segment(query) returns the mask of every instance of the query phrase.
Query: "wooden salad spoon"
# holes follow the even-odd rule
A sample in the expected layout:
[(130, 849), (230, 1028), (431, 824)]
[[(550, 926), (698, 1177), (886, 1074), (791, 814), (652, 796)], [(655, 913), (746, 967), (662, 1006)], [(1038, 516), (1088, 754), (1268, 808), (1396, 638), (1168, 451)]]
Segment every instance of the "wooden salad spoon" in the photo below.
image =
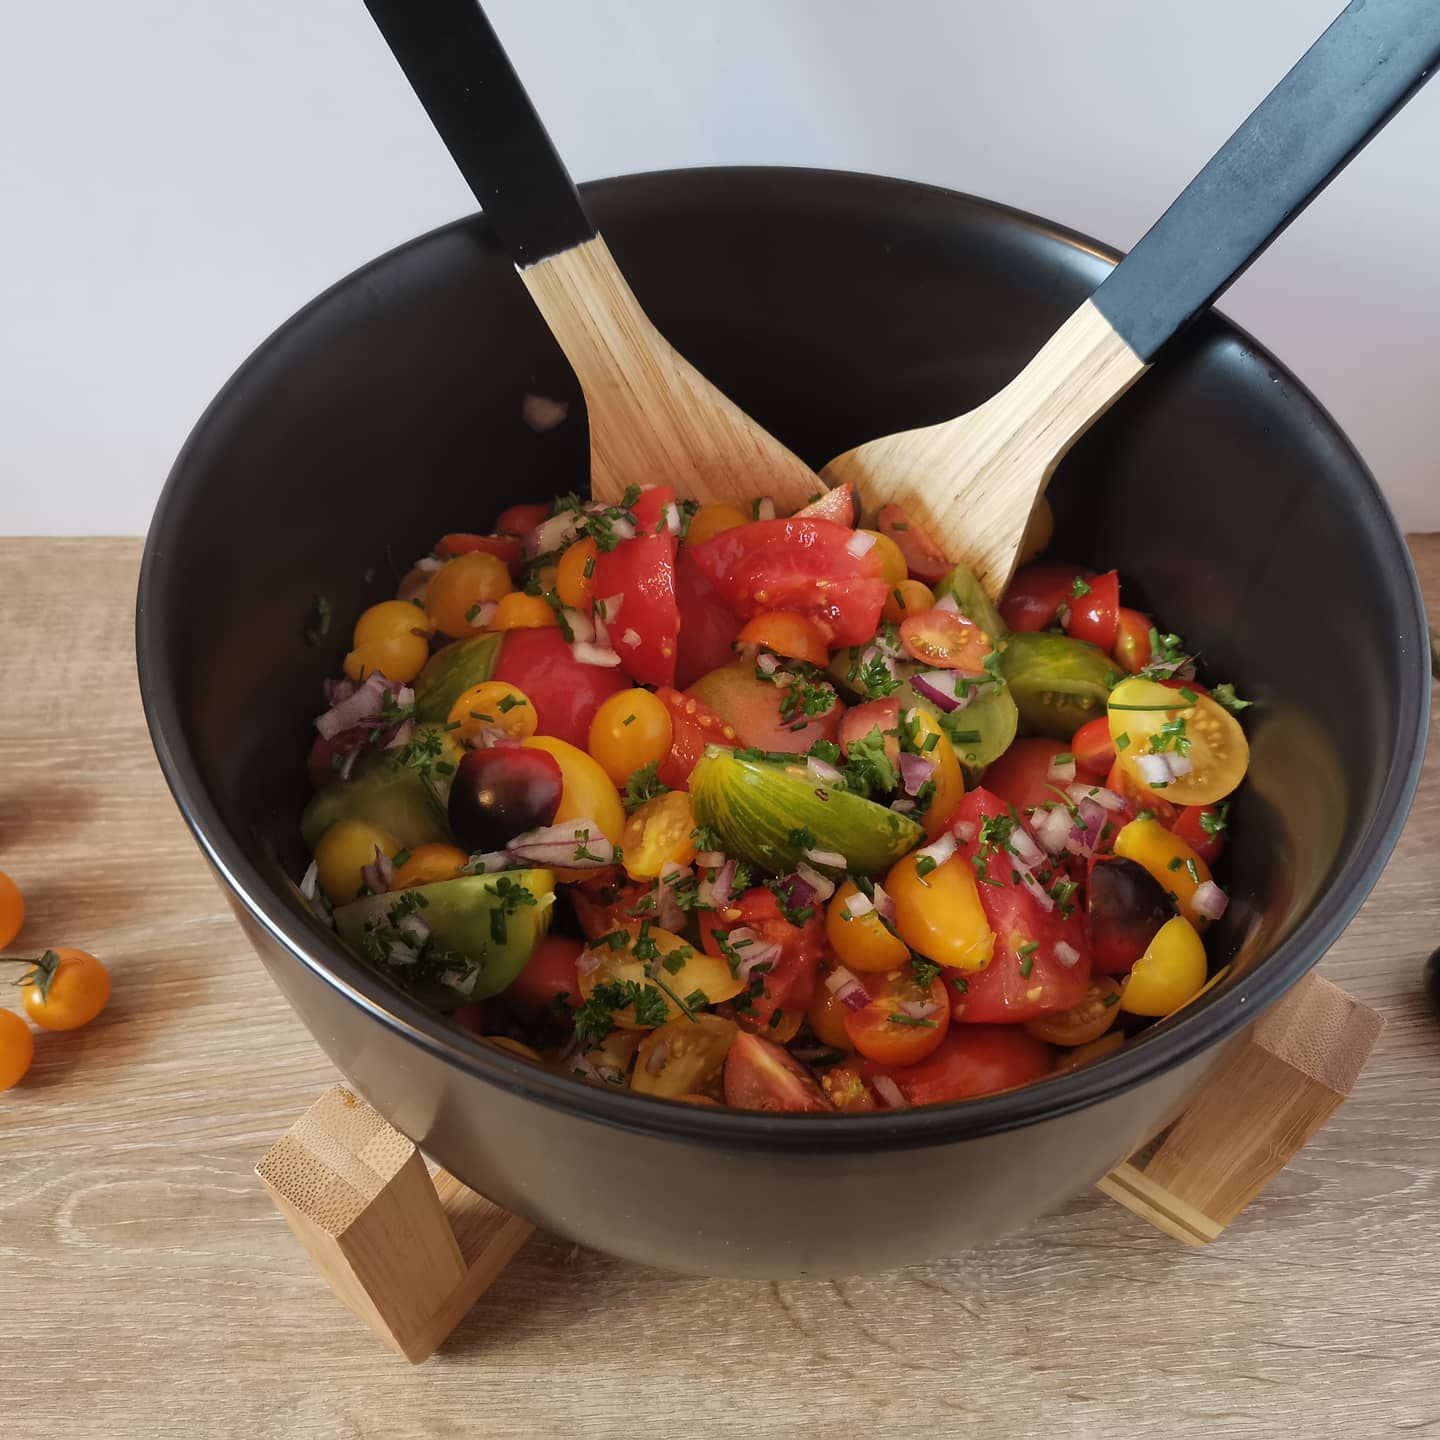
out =
[(368, 9), (579, 379), (589, 415), (592, 497), (614, 504), (631, 484), (671, 483), (686, 496), (748, 507), (756, 495), (769, 495), (783, 513), (799, 509), (824, 488), (813, 471), (716, 388), (670, 345), (645, 314), (590, 217), (478, 0), (364, 0)]
[(874, 439), (832, 460), (820, 473), (829, 485), (852, 483), (868, 511), (898, 501), (947, 554), (970, 565), (992, 597), (998, 598), (1012, 575), (1031, 514), (1057, 465), (1076, 439), (1147, 371), (1163, 344), (1218, 297), (1416, 91), (1440, 58), (1440, 0), (1353, 0), (1119, 264), (1011, 382), (979, 407), (950, 421)]

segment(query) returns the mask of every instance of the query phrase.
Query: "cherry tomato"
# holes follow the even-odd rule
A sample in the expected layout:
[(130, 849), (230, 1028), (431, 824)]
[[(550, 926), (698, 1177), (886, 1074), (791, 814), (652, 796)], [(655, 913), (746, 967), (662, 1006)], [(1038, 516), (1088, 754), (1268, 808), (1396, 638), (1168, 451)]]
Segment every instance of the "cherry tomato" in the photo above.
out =
[(898, 766), (900, 750), (899, 735), (899, 702), (894, 696), (865, 702), (846, 711), (840, 722), (838, 739), (843, 753), (848, 756), (851, 745), (863, 740), (878, 730), (884, 739), (884, 750), (892, 765)]
[(872, 537), (873, 543), (871, 551), (880, 561), (882, 578), (891, 590), (908, 580), (908, 568), (902, 551), (891, 536), (875, 530), (862, 530), (855, 533)]
[(814, 518), (828, 520), (846, 527), (854, 527), (857, 517), (857, 510), (853, 486), (847, 482), (819, 495), (795, 513), (794, 518)]
[(709, 1099), (704, 1092), (720, 1090), (727, 1055), (738, 1034), (735, 1023), (715, 1014), (701, 1013), (694, 1017), (670, 1021), (645, 1037), (638, 1048), (629, 1088), (639, 1093), (668, 1098), (695, 1097)]
[(426, 610), (435, 627), (452, 638), (461, 638), (475, 633), (473, 613), (476, 606), (498, 600), (511, 591), (511, 580), (506, 564), (494, 555), (481, 551), (469, 551), (447, 561), (432, 575), (426, 595)]
[(1113, 767), (1117, 758), (1113, 740), (1110, 734), (1107, 716), (1099, 716), (1079, 728), (1075, 733), (1070, 748), (1079, 769), (1083, 769), (1091, 776), (1104, 776)]
[(985, 659), (993, 649), (991, 638), (970, 619), (947, 610), (933, 609), (904, 619), (900, 626), (901, 640), (909, 654), (923, 665), (960, 670), (975, 674), (983, 673)]
[[(1117, 745), (1119, 766), (1141, 785), (1175, 805), (1209, 805), (1226, 797), (1240, 784), (1248, 768), (1249, 746), (1243, 731), (1234, 717), (1208, 696), (1188, 686), (1195, 699), (1188, 706), (1177, 689), (1134, 676), (1122, 682), (1109, 696), (1107, 711), (1109, 727)], [(1185, 773), (1157, 786), (1142, 771), (1141, 758), (1151, 755), (1161, 732), (1183, 722), (1183, 740), (1189, 747), (1183, 757), (1189, 767)], [(1177, 754), (1173, 749), (1161, 753)]]
[(722, 503), (712, 503), (699, 506), (686, 531), (685, 546), (690, 547), (702, 544), (715, 536), (748, 523), (750, 517), (735, 506)]
[(1054, 526), (1053, 511), (1046, 497), (1042, 494), (1036, 502), (1022, 541), (1018, 562), (1021, 567), (1029, 566), (1048, 546), (1053, 536)]
[(1001, 615), (1010, 630), (1031, 632), (1045, 630), (1054, 623), (1061, 607), (1073, 599), (1074, 584), (1077, 578), (1084, 580), (1085, 572), (1079, 567), (1065, 563), (1048, 562), (1027, 566), (1016, 573), (1000, 602)]
[(844, 1023), (845, 1007), (824, 982), (831, 969), (827, 966), (818, 976), (812, 1000), (806, 1015), (806, 1019), (820, 1042), (833, 1048), (848, 1052), (852, 1048)]
[(636, 687), (611, 696), (598, 708), (589, 728), (588, 749), (617, 786), (622, 787), (634, 773), (652, 764), (658, 765), (670, 751), (673, 738), (673, 723), (667, 706), (651, 691)]
[[(651, 926), (645, 932), (658, 954), (643, 960), (634, 953), (638, 929), (631, 933), (631, 948), (616, 951), (610, 944), (590, 951), (577, 967), (581, 994), (587, 1001), (602, 982), (632, 982), (657, 994), (665, 1003), (665, 1020), (679, 1019), (684, 1013), (676, 1000), (698, 994), (695, 1005), (719, 1004), (734, 998), (744, 988), (724, 960), (693, 947), (673, 933)], [(625, 1029), (656, 1029), (656, 1023), (647, 1016), (644, 1024), (636, 1015), (633, 1004), (612, 1012), (615, 1023)], [(655, 975), (665, 982), (657, 985)]]
[(1112, 650), (1115, 660), (1128, 673), (1133, 674), (1144, 668), (1150, 662), (1151, 650), (1149, 636), (1154, 623), (1149, 616), (1127, 607), (1119, 607), (1116, 638)]
[(984, 785), (987, 790), (1023, 813), (1037, 806), (1059, 803), (1060, 798), (1055, 791), (1064, 791), (1064, 783), (1048, 778), (1055, 756), (1068, 753), (1075, 756), (1077, 782), (1099, 783), (1095, 773), (1081, 769), (1079, 754), (1070, 743), (1036, 737), (1016, 739), (999, 758), (985, 769)]
[(938, 1047), (950, 1025), (950, 1008), (944, 981), (938, 975), (925, 986), (917, 985), (908, 965), (882, 975), (865, 975), (861, 982), (870, 998), (863, 1008), (845, 1011), (843, 1019), (852, 1047), (867, 1059), (893, 1065), (910, 1065), (921, 1061)]
[(80, 949), (62, 947), (46, 951), (21, 981), (22, 1003), (32, 1022), (45, 1030), (60, 1031), (78, 1028), (90, 1022), (102, 1011), (111, 995), (111, 983), (108, 970), (96, 957)]
[[(783, 674), (772, 681), (759, 678), (752, 663), (741, 659), (699, 678), (689, 692), (732, 726), (742, 744), (770, 751), (805, 752), (819, 739), (834, 740), (845, 708), (827, 682)], [(807, 715), (806, 704), (824, 704), (826, 708)]]
[(564, 605), (589, 613), (594, 596), (594, 577), (599, 551), (595, 540), (589, 536), (584, 536), (566, 549), (558, 562), (556, 580), (556, 592)]
[(1160, 929), (1130, 973), (1122, 991), (1119, 1006), (1128, 1013), (1150, 1017), (1160, 1017), (1173, 1013), (1197, 995), (1205, 985), (1207, 964), (1203, 942), (1193, 926), (1183, 916), (1176, 916)]
[(936, 583), (950, 571), (952, 564), (930, 535), (897, 504), (886, 504), (877, 514), (877, 525), (880, 532), (892, 541), (902, 554), (909, 575), (930, 584)]
[(723, 911), (705, 915), (701, 922), (702, 944), (709, 954), (723, 954), (715, 930), (722, 930), (726, 936), (737, 927), (751, 929), (760, 944), (777, 944), (781, 953), (769, 971), (752, 974), (746, 1001), (737, 1005), (737, 1016), (754, 1022), (754, 1028), (767, 1031), (771, 1015), (780, 1010), (804, 1010), (813, 1000), (818, 964), (825, 947), (825, 923), (818, 911), (797, 925), (786, 919), (773, 892), (762, 886), (749, 889)]
[(441, 538), (434, 548), (434, 552), (440, 559), (448, 559), (460, 554), (481, 551), (494, 555), (505, 564), (512, 578), (520, 572), (524, 563), (521, 544), (518, 538), (508, 535), (485, 536), (466, 533), (452, 533)]
[(490, 680), (468, 687), (454, 702), (447, 718), (449, 724), (455, 728), (451, 732), (452, 738), (462, 743), (485, 732), (498, 730), (515, 739), (526, 738), (536, 732), (538, 721), (534, 707), (525, 693), (507, 682)]
[(613, 551), (597, 553), (591, 592), (598, 601), (621, 597), (620, 609), (606, 616), (613, 648), (620, 657), (623, 670), (635, 681), (654, 686), (674, 684), (680, 622), (675, 583), (676, 540), (664, 524), (664, 511), (676, 498), (672, 486), (664, 485), (644, 489), (633, 508), (637, 537), (621, 542)]
[(1096, 860), (1090, 867), (1086, 890), (1087, 921), (1093, 969), (1104, 974), (1124, 974), (1136, 963), (1158, 931), (1174, 914), (1173, 904), (1162, 885), (1134, 861), (1114, 856)]
[(582, 932), (592, 940), (655, 917), (654, 885), (628, 881), (617, 867), (601, 871), (589, 871), (565, 889)]
[(1089, 588), (1080, 594), (1073, 593), (1081, 587), (1072, 583), (1072, 594), (1068, 601), (1069, 617), (1067, 632), (1073, 637), (1096, 645), (1109, 652), (1116, 644), (1119, 606), (1119, 583), (1117, 571), (1112, 571), (1092, 575), (1079, 583)]
[(19, 933), (23, 923), (25, 911), (24, 901), (20, 889), (9, 875), (0, 871), (0, 949), (8, 947)]
[(731, 609), (744, 620), (766, 611), (785, 610), (806, 614), (827, 632), (830, 646), (837, 648), (867, 643), (876, 631), (887, 592), (878, 558), (869, 553), (857, 556), (847, 548), (853, 531), (827, 520), (792, 518), (747, 524), (715, 537), (690, 551), (697, 566)]
[(1110, 1029), (1118, 1016), (1118, 1004), (1121, 988), (1120, 984), (1108, 976), (1099, 976), (1092, 979), (1086, 993), (1079, 1003), (1067, 1010), (1049, 1013), (1030, 1020), (1024, 1025), (1028, 1033), (1045, 1042), (1063, 1046), (1078, 1046), (1092, 1043)]
[(1167, 826), (1173, 824), (1178, 818), (1181, 808), (1159, 797), (1161, 792), (1152, 790), (1141, 781), (1133, 777), (1126, 768), (1121, 765), (1118, 756), (1105, 781), (1105, 787), (1125, 798), (1132, 812), (1139, 814), (1147, 811)]
[[(560, 824), (576, 820), (592, 820), (611, 844), (620, 845), (625, 823), (625, 812), (617, 788), (595, 759), (583, 750), (553, 736), (537, 735), (521, 742), (521, 750), (542, 752), (552, 757), (559, 765), (563, 778), (563, 791), (552, 823)], [(561, 878), (569, 878), (564, 872), (556, 871)]]
[(558, 628), (510, 630), (499, 648), (491, 679), (515, 686), (528, 697), (535, 710), (538, 734), (555, 736), (578, 746), (586, 745), (592, 719), (605, 699), (629, 686), (617, 669), (587, 665), (577, 661)]
[(932, 1054), (916, 1065), (904, 1067), (865, 1061), (859, 1067), (859, 1074), (868, 1081), (883, 1075), (892, 1079), (910, 1105), (921, 1105), (968, 1098), (1027, 1084), (1049, 1073), (1053, 1063), (1053, 1050), (1019, 1025), (986, 1025), (952, 1024), (945, 1038)]
[(20, 1082), (31, 1067), (34, 1051), (34, 1036), (23, 1018), (11, 1011), (0, 1009), (0, 1092), (8, 1090)]
[(775, 1112), (827, 1111), (832, 1108), (812, 1076), (780, 1046), (757, 1035), (742, 1031), (736, 1035), (726, 1057), (724, 1072), (724, 1093), (727, 1104), (741, 1109)]
[(435, 628), (425, 611), (407, 601), (389, 600), (370, 606), (361, 614), (354, 627), (352, 643), (357, 647), (401, 637), (418, 636), (428, 638)]
[(974, 871), (962, 857), (955, 856), (923, 875), (919, 874), (918, 850), (898, 861), (887, 874), (883, 886), (895, 903), (894, 926), (899, 936), (913, 951), (946, 967), (973, 973), (988, 964), (996, 941), (981, 906)]
[(739, 633), (736, 643), (761, 646), (780, 656), (798, 660), (822, 669), (829, 659), (825, 633), (814, 621), (803, 615), (784, 611), (771, 611), (757, 615), (746, 623)]
[(863, 1113), (877, 1110), (879, 1105), (873, 1093), (861, 1076), (856, 1062), (847, 1062), (828, 1067), (819, 1077), (822, 1090), (834, 1109), (847, 1113)]
[(1142, 866), (1177, 903), (1181, 913), (1202, 933), (1210, 922), (1194, 905), (1194, 898), (1199, 886), (1212, 880), (1210, 868), (1179, 835), (1152, 819), (1136, 819), (1125, 825), (1115, 837), (1115, 853)]
[(523, 537), (552, 515), (553, 506), (548, 503), (522, 503), (508, 507), (500, 513), (496, 523), (496, 531), (504, 535)]
[(1123, 1048), (1125, 1041), (1125, 1035), (1117, 1030), (1111, 1030), (1096, 1041), (1066, 1051), (1062, 1051), (1055, 1063), (1053, 1073), (1066, 1073), (1088, 1063), (1114, 1053)]
[(662, 687), (654, 693), (670, 713), (672, 728), (671, 748), (659, 767), (659, 779), (673, 789), (687, 788), (690, 774), (707, 745), (720, 745), (733, 748), (740, 742), (734, 727), (699, 700), (668, 687)]
[(935, 596), (928, 586), (917, 580), (906, 580), (890, 588), (882, 612), (882, 618), (887, 622), (899, 625), (908, 617), (932, 610), (935, 605)]
[(366, 821), (348, 819), (335, 822), (320, 838), (314, 854), (320, 888), (332, 904), (341, 905), (356, 899), (363, 885), (362, 869), (376, 861), (376, 850), (391, 857), (401, 849), (400, 843), (393, 834)]
[(346, 757), (363, 747), (372, 732), (369, 727), (361, 725), (342, 731), (331, 737), (316, 736), (307, 759), (307, 770), (312, 785), (318, 789), (338, 779)]
[(559, 628), (559, 619), (553, 607), (542, 595), (534, 595), (521, 591), (513, 591), (501, 597), (486, 628), (493, 631), (505, 631)]
[(831, 948), (843, 965), (857, 972), (884, 973), (897, 969), (908, 959), (909, 946), (887, 927), (878, 912), (871, 906), (859, 914), (852, 914), (849, 907), (851, 899), (861, 893), (853, 881), (847, 880), (836, 891), (826, 908), (826, 935)]
[(562, 1000), (572, 1011), (580, 1004), (580, 986), (575, 964), (585, 948), (580, 941), (568, 936), (551, 933), (537, 943), (519, 974), (503, 992), (506, 1000), (520, 1013), (542, 1013)]
[(1206, 866), (1213, 868), (1224, 847), (1225, 823), (1215, 806), (1188, 806), (1181, 809), (1173, 824), (1169, 827)]
[(695, 854), (694, 830), (696, 823), (688, 795), (683, 789), (665, 793), (641, 804), (628, 818), (623, 834), (624, 868), (632, 880), (654, 879), (661, 875), (667, 865), (689, 865)]
[(344, 673), (352, 680), (361, 681), (373, 673), (379, 673), (387, 679), (407, 684), (419, 675), (430, 655), (429, 643), (423, 636), (412, 634), (398, 634), (358, 645), (347, 653), (343, 665)]
[(706, 673), (730, 663), (734, 658), (733, 646), (743, 623), (727, 606), (716, 589), (697, 567), (689, 548), (682, 548), (676, 561), (676, 594), (681, 636), (676, 666), (676, 687), (686, 688)]
[(555, 822), (565, 782), (557, 759), (542, 751), (509, 746), (469, 751), (460, 761), (450, 791), (448, 805), (449, 824), (458, 841), (472, 852), (499, 850), (520, 834)]
[(951, 823), (964, 795), (964, 774), (949, 738), (927, 709), (918, 706), (907, 713), (906, 720), (913, 729), (913, 740), (916, 750), (933, 762), (934, 768), (929, 778), (935, 784), (935, 791), (921, 818), (929, 840), (935, 840)]
[(456, 846), (442, 843), (428, 843), (410, 849), (404, 863), (395, 868), (390, 889), (397, 891), (441, 882), (455, 878), (461, 873), (468, 859), (467, 853)]
[[(1018, 1023), (1048, 1012), (1068, 1009), (1082, 1001), (1090, 982), (1091, 964), (1083, 913), (1074, 901), (1053, 901), (1047, 910), (1039, 897), (1023, 883), (1023, 874), (1006, 838), (1014, 824), (1005, 802), (983, 787), (967, 793), (958, 810), (957, 830), (965, 826), (972, 838), (961, 841), (956, 862), (984, 866), (977, 894), (995, 938), (992, 959), (982, 971), (965, 977), (967, 989), (953, 998), (955, 1019), (971, 1023)], [(1034, 868), (1035, 883), (1043, 890), (1066, 878), (1049, 863)]]

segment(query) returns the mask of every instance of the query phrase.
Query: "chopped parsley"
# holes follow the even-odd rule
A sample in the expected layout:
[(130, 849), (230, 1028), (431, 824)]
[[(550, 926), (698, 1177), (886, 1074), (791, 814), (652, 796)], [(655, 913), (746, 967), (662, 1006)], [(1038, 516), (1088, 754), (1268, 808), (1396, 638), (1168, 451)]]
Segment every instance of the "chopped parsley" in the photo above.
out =
[(589, 998), (574, 1014), (575, 1036), (582, 1046), (592, 1047), (602, 1042), (614, 1027), (614, 1012), (632, 1007), (636, 1025), (645, 1028), (653, 1028), (665, 1023), (669, 1014), (664, 993), (656, 986), (628, 980), (603, 980), (595, 986)]
[(790, 830), (787, 835), (787, 841), (790, 846), (800, 850), (812, 849), (815, 845), (814, 835), (807, 827), (801, 826)]
[(923, 991), (928, 991), (934, 981), (942, 972), (942, 966), (924, 957), (912, 954), (910, 961), (911, 977), (917, 987)]
[(310, 614), (302, 633), (304, 641), (308, 646), (316, 647), (329, 632), (333, 616), (333, 605), (326, 595), (315, 595)]
[(1202, 810), (1199, 822), (1204, 833), (1212, 838), (1221, 834), (1227, 828), (1230, 801), (1226, 800), (1213, 807), (1208, 807)]
[(631, 774), (627, 780), (624, 792), (623, 799), (627, 814), (632, 812), (641, 805), (669, 792), (669, 787), (658, 779), (658, 761), (653, 761)]
[(886, 752), (886, 737), (877, 724), (863, 737), (849, 741), (843, 771), (847, 790), (868, 798), (881, 794), (889, 796), (899, 787), (900, 779), (897, 768)]
[(502, 715), (514, 708), (526, 706), (529, 701), (517, 695), (507, 693), (500, 698), (497, 708)]
[(508, 937), (507, 917), (526, 907), (534, 907), (537, 903), (535, 896), (522, 884), (502, 875), (495, 880), (492, 892), (501, 903), (490, 911), (490, 936), (498, 945), (504, 945)]
[(1076, 575), (1074, 579), (1070, 593), (1073, 598), (1082, 598), (1091, 593), (1092, 588), (1081, 576)]
[(911, 1016), (902, 1012), (893, 1012), (886, 1017), (889, 1022), (914, 1028), (936, 1028), (936, 1022), (929, 1019)]
[(1247, 701), (1238, 697), (1232, 684), (1227, 682), (1215, 686), (1211, 693), (1215, 702), (1233, 714), (1238, 714), (1246, 708), (1250, 707), (1254, 702)]

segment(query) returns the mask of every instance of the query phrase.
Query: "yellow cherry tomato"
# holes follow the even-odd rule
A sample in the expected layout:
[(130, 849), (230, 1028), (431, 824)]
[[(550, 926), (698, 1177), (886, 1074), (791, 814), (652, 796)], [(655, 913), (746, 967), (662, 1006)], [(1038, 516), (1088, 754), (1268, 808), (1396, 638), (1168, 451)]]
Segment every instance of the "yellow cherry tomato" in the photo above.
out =
[(817, 978), (813, 998), (806, 1017), (817, 1038), (825, 1045), (847, 1052), (854, 1049), (844, 1022), (845, 1008), (825, 983), (825, 976), (830, 972), (827, 966)]
[(777, 655), (802, 661), (820, 668), (828, 662), (829, 650), (826, 634), (812, 619), (795, 612), (769, 610), (750, 619), (737, 636), (736, 643), (763, 646)]
[(559, 619), (550, 603), (541, 596), (515, 591), (502, 597), (488, 626), (490, 630), (499, 631), (515, 629), (544, 628), (559, 625)]
[(362, 887), (362, 868), (375, 862), (377, 849), (387, 856), (394, 856), (401, 848), (400, 841), (390, 833), (364, 820), (340, 820), (323, 833), (315, 851), (319, 885), (328, 899), (337, 906), (356, 899)]
[(555, 758), (562, 772), (562, 795), (553, 823), (561, 824), (578, 819), (593, 820), (611, 844), (621, 844), (625, 825), (625, 811), (616, 786), (596, 760), (584, 751), (556, 737), (536, 735), (522, 741), (522, 746), (546, 751)]
[(889, 587), (898, 587), (908, 579), (908, 567), (900, 548), (891, 537), (874, 530), (862, 530), (858, 532), (873, 537), (875, 542), (871, 549), (870, 553), (878, 558), (881, 566), (882, 577)]
[(1194, 927), (1182, 916), (1176, 916), (1165, 923), (1155, 935), (1140, 960), (1133, 967), (1121, 993), (1119, 1008), (1131, 1014), (1160, 1018), (1173, 1012), (1195, 997), (1205, 985), (1207, 964), (1203, 942)]
[(471, 551), (455, 556), (433, 573), (426, 594), (426, 610), (436, 627), (454, 639), (476, 633), (472, 617), (475, 606), (498, 601), (512, 590), (508, 567), (496, 556), (484, 551)]
[(886, 599), (882, 614), (884, 619), (893, 624), (898, 624), (911, 615), (924, 613), (934, 608), (936, 602), (933, 591), (921, 581), (908, 579), (892, 587)]
[(395, 867), (391, 888), (397, 891), (436, 883), (455, 878), (460, 874), (468, 859), (468, 853), (456, 846), (443, 843), (430, 843), (413, 847), (402, 865)]
[(685, 537), (685, 544), (691, 546), (701, 544), (719, 534), (750, 522), (750, 516), (731, 505), (718, 503), (702, 505), (692, 518)]
[(591, 536), (585, 536), (567, 548), (558, 562), (554, 587), (563, 605), (589, 613), (593, 596), (593, 576), (598, 550), (597, 542)]
[(356, 649), (399, 636), (419, 635), (427, 638), (435, 628), (425, 609), (403, 600), (391, 600), (374, 604), (362, 613), (354, 628), (352, 643)]
[(826, 933), (830, 946), (842, 964), (855, 971), (881, 973), (896, 969), (908, 959), (909, 949), (905, 942), (887, 928), (873, 907), (858, 915), (852, 915), (849, 908), (851, 898), (861, 893), (853, 881), (846, 880), (836, 891), (828, 905), (826, 913)]
[(1046, 549), (1053, 535), (1054, 523), (1053, 511), (1046, 497), (1042, 495), (1036, 502), (1023, 537), (1018, 565), (1026, 566)]
[(918, 873), (917, 851), (899, 860), (886, 876), (884, 887), (895, 902), (897, 932), (910, 948), (943, 966), (969, 971), (983, 969), (993, 956), (994, 938), (981, 904), (974, 872), (963, 856), (956, 855), (923, 876)]
[(34, 1051), (34, 1036), (23, 1018), (11, 1011), (0, 1009), (0, 1092), (10, 1089), (24, 1077), (32, 1063)]
[(638, 687), (608, 697), (597, 710), (589, 728), (587, 748), (617, 786), (623, 786), (631, 775), (649, 765), (658, 763), (668, 754), (673, 738), (673, 724), (669, 710), (653, 692)]
[[(589, 1048), (584, 1054), (584, 1058), (605, 1083), (617, 1086), (623, 1085), (645, 1034), (642, 1030), (614, 1028), (600, 1043)], [(584, 1068), (577, 1066), (572, 1071), (579, 1078), (592, 1078)]]
[[(607, 981), (618, 983), (635, 982), (643, 992), (653, 992), (643, 1020), (636, 1015), (633, 1003), (611, 1012), (614, 1024), (626, 1029), (651, 1029), (685, 1014), (674, 997), (687, 1001), (696, 994), (695, 1007), (731, 1000), (747, 985), (731, 973), (729, 962), (690, 945), (678, 935), (650, 926), (645, 938), (653, 942), (659, 954), (643, 960), (633, 953), (640, 933), (632, 930), (630, 947), (619, 951), (608, 945), (587, 953), (599, 963), (585, 970), (586, 956), (576, 965), (582, 997), (588, 1002), (598, 985)], [(662, 1016), (658, 1007), (662, 1000), (665, 1008)]]
[(430, 652), (428, 641), (423, 635), (395, 634), (388, 637), (358, 645), (347, 654), (343, 669), (349, 678), (358, 682), (377, 672), (389, 680), (407, 684), (417, 677), (429, 658)]
[(1136, 819), (1125, 825), (1115, 837), (1114, 853), (1140, 865), (1175, 899), (1183, 916), (1202, 933), (1211, 922), (1194, 905), (1195, 893), (1201, 885), (1211, 880), (1211, 872), (1205, 861), (1182, 839), (1152, 819)]
[(76, 1029), (90, 1022), (102, 1011), (111, 995), (111, 983), (108, 970), (94, 955), (75, 948), (62, 947), (47, 951), (20, 980), (24, 1008), (32, 1021), (43, 1029), (55, 1031)]
[(695, 855), (694, 829), (695, 821), (688, 791), (671, 791), (641, 804), (627, 820), (623, 835), (624, 868), (631, 879), (644, 880), (658, 877), (667, 864), (688, 865)]
[(964, 781), (963, 772), (950, 740), (929, 711), (920, 707), (915, 707), (905, 715), (905, 723), (912, 727), (916, 749), (936, 764), (930, 778), (937, 787), (921, 819), (929, 839), (934, 839), (947, 828), (964, 796)]
[[(1213, 700), (1192, 690), (1193, 703), (1187, 704), (1181, 691), (1135, 676), (1122, 681), (1109, 695), (1107, 714), (1110, 734), (1116, 742), (1120, 765), (1138, 787), (1176, 805), (1210, 805), (1224, 798), (1240, 784), (1248, 768), (1249, 746), (1243, 731), (1234, 717)], [(1141, 759), (1159, 753), (1190, 764), (1188, 772), (1160, 784), (1147, 777)], [(1182, 756), (1176, 741), (1187, 748)], [(1157, 752), (1155, 747), (1162, 742), (1167, 747)]]
[(727, 1054), (738, 1032), (737, 1024), (718, 1015), (699, 1013), (693, 1019), (685, 1018), (670, 1021), (646, 1035), (639, 1046), (629, 1088), (639, 1093), (669, 1098), (718, 1091)]
[(9, 875), (0, 871), (0, 949), (8, 947), (19, 933), (24, 921), (25, 907), (20, 889)]
[(535, 733), (538, 721), (534, 706), (522, 690), (507, 682), (490, 680), (470, 687), (457, 698), (448, 715), (448, 723), (456, 728), (449, 732), (453, 740), (463, 742), (487, 729), (499, 729), (512, 738), (525, 739)]

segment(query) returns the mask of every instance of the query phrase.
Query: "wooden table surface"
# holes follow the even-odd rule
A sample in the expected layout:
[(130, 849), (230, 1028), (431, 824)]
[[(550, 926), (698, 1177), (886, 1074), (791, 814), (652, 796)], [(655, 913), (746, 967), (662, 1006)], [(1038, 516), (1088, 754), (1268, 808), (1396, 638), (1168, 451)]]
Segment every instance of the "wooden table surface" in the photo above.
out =
[[(336, 1074), (253, 958), (170, 801), (144, 731), (133, 664), (132, 615), (138, 540), (0, 540), (0, 653), (8, 688), (0, 719), (0, 865), (22, 884), (30, 906), (19, 953), (67, 942), (95, 950), (113, 970), (114, 999), (101, 1019), (79, 1033), (41, 1036), (32, 1074), (0, 1104), (0, 1437), (270, 1437), (807, 1436), (958, 1434), (985, 1437), (1375, 1436), (1440, 1432), (1440, 1031), (1419, 990), (1421, 960), (1440, 940), (1440, 762), (1433, 755), (1402, 845), (1365, 909), (1320, 970), (1383, 1012), (1390, 1023), (1352, 1100), (1215, 1247), (1187, 1251), (1096, 1194), (984, 1251), (878, 1278), (765, 1284), (673, 1277), (537, 1235), (435, 1359), (414, 1370), (388, 1352), (325, 1289), (264, 1194), (252, 1165)], [(1440, 536), (1415, 541), (1432, 608), (1440, 601)]]

